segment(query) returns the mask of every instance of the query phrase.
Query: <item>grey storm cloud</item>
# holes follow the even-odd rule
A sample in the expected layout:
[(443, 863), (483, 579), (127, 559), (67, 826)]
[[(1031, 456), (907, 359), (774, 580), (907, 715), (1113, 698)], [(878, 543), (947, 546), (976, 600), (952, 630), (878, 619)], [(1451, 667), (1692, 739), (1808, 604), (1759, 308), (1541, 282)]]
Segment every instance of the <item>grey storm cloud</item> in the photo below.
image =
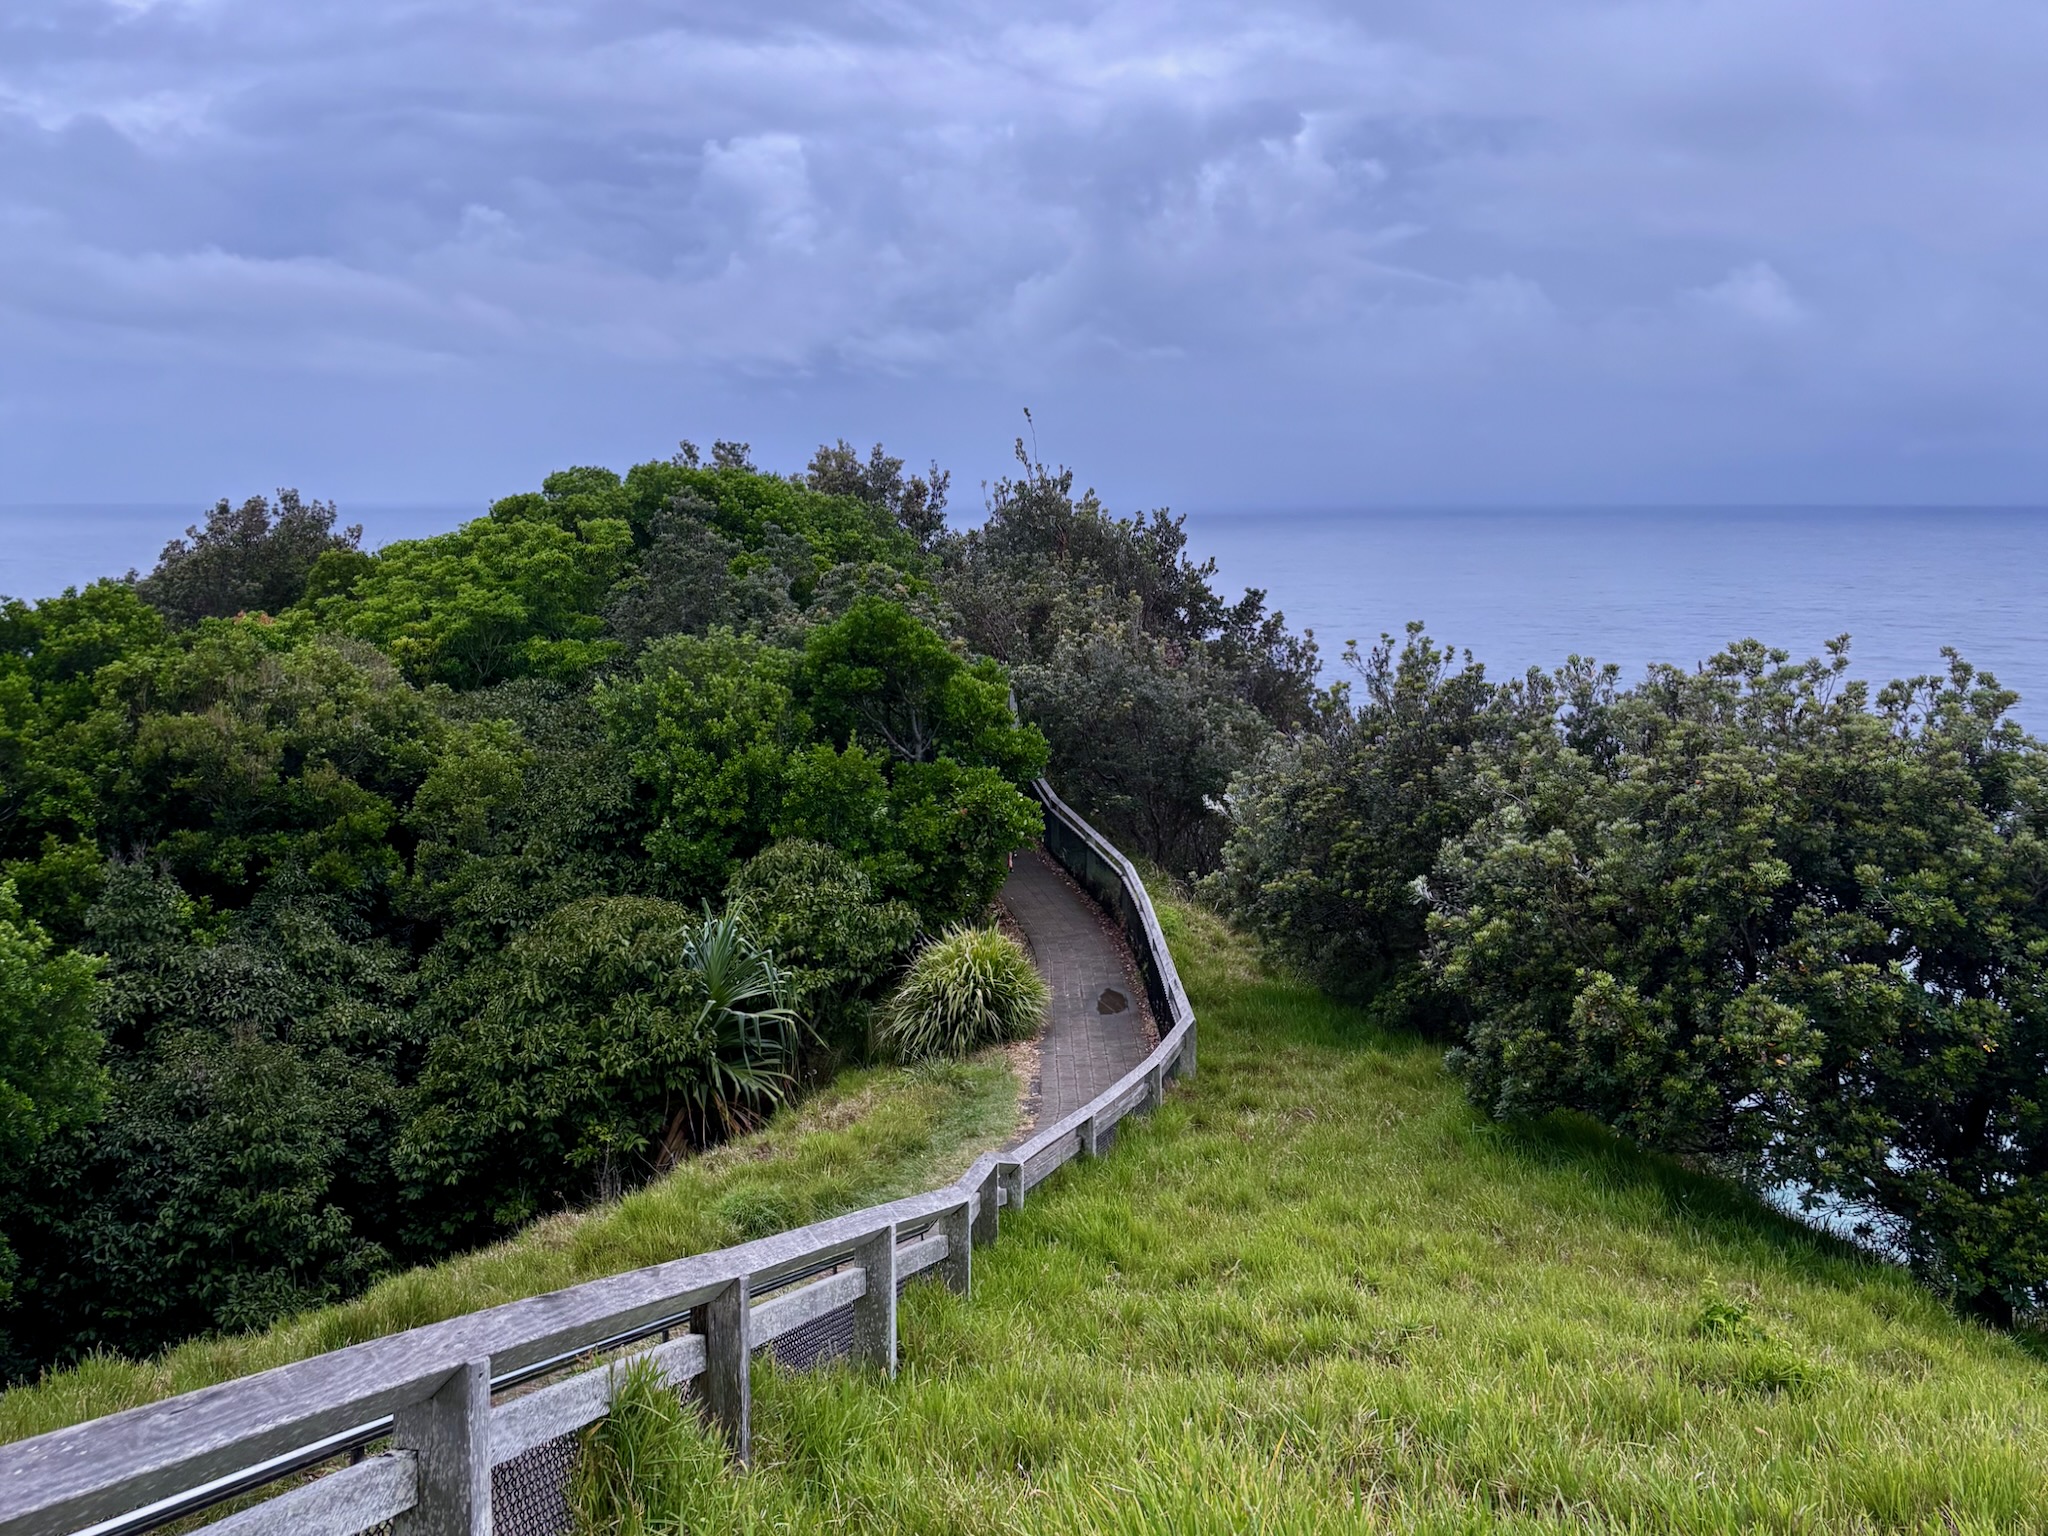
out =
[(2038, 499), (2048, 390), (2048, 10), (2028, 0), (1452, 0), (1360, 6), (491, 3), (480, 0), (12, 0), (0, 22), (0, 444), (17, 483), (0, 498), (173, 494), (282, 477), (373, 496), (495, 489), (560, 460), (653, 455), (681, 431), (751, 437), (786, 457), (845, 430), (987, 466), (1029, 403), (1061, 456), (1134, 495), (1210, 504), (1466, 499)]

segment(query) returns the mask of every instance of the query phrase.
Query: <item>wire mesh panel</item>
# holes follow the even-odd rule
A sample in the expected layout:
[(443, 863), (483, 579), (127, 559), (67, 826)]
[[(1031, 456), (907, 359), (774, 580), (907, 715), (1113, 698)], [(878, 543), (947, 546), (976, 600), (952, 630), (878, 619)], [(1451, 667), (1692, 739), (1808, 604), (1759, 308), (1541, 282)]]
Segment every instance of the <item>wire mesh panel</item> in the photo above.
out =
[[(798, 1372), (846, 1356), (852, 1352), (854, 1337), (853, 1306), (849, 1304), (819, 1316), (758, 1347), (758, 1352), (765, 1352), (785, 1369)], [(899, 1298), (908, 1285), (920, 1276), (899, 1277), (896, 1287)]]
[(499, 1536), (560, 1536), (573, 1525), (567, 1494), (579, 1451), (580, 1432), (572, 1432), (536, 1446), (492, 1469), (492, 1524)]
[(841, 1358), (851, 1352), (854, 1336), (853, 1307), (849, 1305), (824, 1314), (780, 1336), (763, 1347), (779, 1365), (790, 1370), (804, 1370), (826, 1361)]

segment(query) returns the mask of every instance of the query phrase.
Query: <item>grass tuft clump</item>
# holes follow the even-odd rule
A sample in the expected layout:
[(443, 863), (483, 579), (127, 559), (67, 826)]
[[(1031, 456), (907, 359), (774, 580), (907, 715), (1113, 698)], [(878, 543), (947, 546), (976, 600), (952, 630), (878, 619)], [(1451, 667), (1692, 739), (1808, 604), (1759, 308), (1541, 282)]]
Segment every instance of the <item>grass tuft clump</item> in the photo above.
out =
[(914, 959), (905, 978), (886, 1008), (878, 1038), (885, 1049), (904, 1062), (939, 1056), (961, 1056), (990, 1044), (1026, 1039), (1038, 1029), (1050, 1000), (1048, 987), (1022, 946), (996, 929), (956, 926), (925, 948)]
[(568, 1503), (578, 1531), (634, 1536), (669, 1526), (678, 1505), (689, 1501), (693, 1492), (715, 1491), (726, 1480), (729, 1464), (726, 1446), (697, 1410), (665, 1385), (652, 1363), (641, 1359), (619, 1368), (611, 1414), (585, 1432), (568, 1491)]

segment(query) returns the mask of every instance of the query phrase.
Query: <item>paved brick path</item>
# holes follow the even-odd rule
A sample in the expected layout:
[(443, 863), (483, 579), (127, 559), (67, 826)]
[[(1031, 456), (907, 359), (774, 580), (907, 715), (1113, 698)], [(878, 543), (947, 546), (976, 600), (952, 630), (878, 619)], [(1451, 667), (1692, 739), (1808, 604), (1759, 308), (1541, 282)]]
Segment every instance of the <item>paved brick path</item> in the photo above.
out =
[[(1044, 855), (1035, 850), (1020, 852), (1000, 894), (1003, 903), (1026, 934), (1053, 994), (1042, 1040), (1038, 1124), (1047, 1125), (1074, 1110), (1143, 1060), (1153, 1043), (1137, 1005), (1123, 960), (1093, 905), (1068, 885)], [(1120, 1012), (1102, 1012), (1106, 993), (1125, 1002)]]

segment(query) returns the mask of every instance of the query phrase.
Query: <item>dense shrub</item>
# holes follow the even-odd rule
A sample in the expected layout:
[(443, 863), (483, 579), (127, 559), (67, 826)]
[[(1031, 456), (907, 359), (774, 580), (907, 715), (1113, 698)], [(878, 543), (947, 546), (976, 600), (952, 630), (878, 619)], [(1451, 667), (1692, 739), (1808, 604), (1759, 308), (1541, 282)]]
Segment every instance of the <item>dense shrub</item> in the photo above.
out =
[(359, 1289), (387, 1260), (398, 1201), (388, 1159), (401, 1114), (397, 1082), (420, 1050), (409, 1024), (410, 957), (370, 934), (356, 911), (299, 871), (280, 872), (245, 912), (215, 921), (163, 871), (123, 863), (111, 869), (91, 916), (90, 945), (104, 957), (96, 1021), (104, 1036), (108, 1091), (103, 1114), (48, 1140), (29, 1164), (8, 1218), (22, 1261), (13, 1322), (28, 1359), (104, 1347), (146, 1351), (199, 1331), (249, 1327)]
[(1054, 741), (1064, 744), (1059, 771), (1060, 794), (1170, 868), (1197, 871), (1214, 865), (1226, 823), (1216, 813), (1233, 778), (1271, 733), (1268, 724), (1203, 651), (1175, 664), (1164, 641), (1146, 633), (1133, 615), (1061, 636), (1045, 662), (1027, 662), (1015, 671), (1019, 709)]
[(274, 504), (261, 497), (248, 498), (237, 508), (223, 498), (209, 513), (204, 527), (195, 525), (165, 547), (156, 568), (138, 583), (138, 594), (174, 624), (186, 627), (208, 617), (228, 617), (243, 612), (279, 613), (306, 594), (313, 571), (326, 556), (352, 556), (360, 549), (361, 525), (335, 531), (336, 510), (333, 503), (303, 502), (295, 489), (280, 490)]
[(662, 1166), (688, 1148), (756, 1118), (782, 1100), (795, 1074), (800, 1028), (789, 978), (734, 914), (701, 916), (680, 905), (648, 898), (612, 897), (573, 902), (512, 942), (495, 964), (500, 974), (477, 1013), (435, 1041), (417, 1091), (420, 1104), (404, 1135), (398, 1163), (446, 1228), (459, 1235), (512, 1226), (570, 1200), (617, 1194), (630, 1174)]
[(1041, 770), (1046, 752), (1042, 736), (1010, 718), (999, 672), (963, 660), (921, 621), (885, 599), (862, 597), (845, 615), (809, 631), (801, 654), (728, 629), (665, 639), (642, 653), (636, 676), (600, 685), (595, 702), (651, 796), (654, 820), (646, 850), (686, 890), (707, 895), (722, 888), (741, 863), (780, 838), (804, 838), (836, 845), (869, 874), (884, 895), (909, 900), (929, 928), (960, 919), (985, 905), (1001, 882), (1007, 855), (1037, 834), (1040, 810), (1018, 787)]
[(904, 901), (881, 899), (871, 878), (836, 848), (795, 837), (777, 843), (745, 863), (726, 890), (733, 911), (741, 915), (789, 972), (795, 1009), (842, 1054), (863, 1047), (870, 1030), (870, 1001), (913, 943), (918, 930), (917, 910)]
[(884, 511), (924, 550), (932, 550), (946, 530), (946, 512), (951, 475), (932, 462), (928, 474), (905, 476), (903, 459), (888, 455), (881, 444), (874, 444), (865, 463), (847, 441), (841, 438), (835, 445), (818, 448), (804, 474), (804, 484), (823, 494), (854, 497)]
[(1050, 1000), (1049, 988), (1020, 944), (994, 928), (955, 926), (919, 952), (885, 1010), (879, 1041), (902, 1060), (964, 1055), (985, 1045), (1028, 1038), (1039, 1026)]
[(55, 950), (45, 932), (23, 915), (11, 883), (0, 880), (0, 1165), (12, 1169), (57, 1131), (90, 1120), (97, 1112), (105, 1087), (98, 1065), (102, 1041), (92, 1024), (98, 962), (90, 955)]
[(1954, 658), (1947, 674), (1870, 690), (1846, 680), (1846, 641), (1826, 660), (1800, 664), (1746, 641), (1691, 672), (1659, 665), (1634, 689), (1589, 662), (1495, 686), (1413, 632), (1397, 657), (1388, 642), (1364, 660), (1363, 700), (1334, 699), (1319, 730), (1271, 746), (1231, 791), (1236, 823), (1212, 891), (1275, 948), (1409, 1016), (1455, 1029), (1454, 1060), (1478, 1105), (1500, 1117), (1586, 1112), (1638, 1139), (1833, 1208), (1945, 1290), (1996, 1319), (2048, 1302), (2048, 909), (2048, 754), (2006, 717), (2015, 697)]
[(1338, 991), (1371, 998), (1390, 1021), (1443, 1029), (1455, 1016), (1456, 1003), (1432, 985), (1421, 964), (1426, 910), (1416, 885), (1432, 869), (1443, 841), (1465, 830), (1484, 802), (1478, 774), (1489, 750), (1513, 737), (1520, 694), (1491, 685), (1468, 655), (1462, 663), (1412, 625), (1398, 651), (1387, 636), (1367, 653), (1349, 652), (1361, 692), (1333, 688), (1314, 730), (1268, 740), (1259, 757), (1231, 785), (1232, 832), (1218, 870), (1204, 888), (1226, 911), (1270, 946)]
[(1863, 685), (1843, 681), (1847, 653), (1798, 666), (1750, 641), (1690, 673), (1659, 666), (1637, 690), (1586, 689), (1570, 702), (1569, 730), (1531, 733), (1497, 772), (1489, 811), (1446, 849), (1432, 879), (1431, 966), (1469, 1002), (1473, 1028), (1458, 1058), (1477, 1101), (1499, 1114), (1584, 1109), (1645, 1142), (1714, 1158), (1764, 1186), (1790, 1184), (1839, 1203), (1930, 1279), (1993, 1318), (2048, 1305), (2048, 804), (2048, 755), (2005, 716), (2016, 697), (1954, 658), (1947, 675), (1891, 684), (1872, 703)]
[[(107, 1082), (99, 1061), (102, 1041), (92, 1022), (98, 964), (88, 955), (55, 951), (45, 931), (23, 915), (10, 882), (0, 881), (0, 1215), (8, 1214), (20, 1195), (21, 1176), (33, 1155), (54, 1136), (90, 1122), (101, 1111)], [(0, 1306), (12, 1299), (17, 1259), (4, 1229), (0, 1229)], [(7, 1329), (0, 1326), (0, 1362), (16, 1353)]]
[(575, 678), (615, 651), (598, 610), (627, 566), (633, 549), (630, 527), (618, 519), (594, 518), (565, 527), (560, 521), (502, 507), (450, 534), (387, 546), (344, 594), (320, 601), (322, 621), (383, 647), (413, 680), (473, 688), (523, 676)]

